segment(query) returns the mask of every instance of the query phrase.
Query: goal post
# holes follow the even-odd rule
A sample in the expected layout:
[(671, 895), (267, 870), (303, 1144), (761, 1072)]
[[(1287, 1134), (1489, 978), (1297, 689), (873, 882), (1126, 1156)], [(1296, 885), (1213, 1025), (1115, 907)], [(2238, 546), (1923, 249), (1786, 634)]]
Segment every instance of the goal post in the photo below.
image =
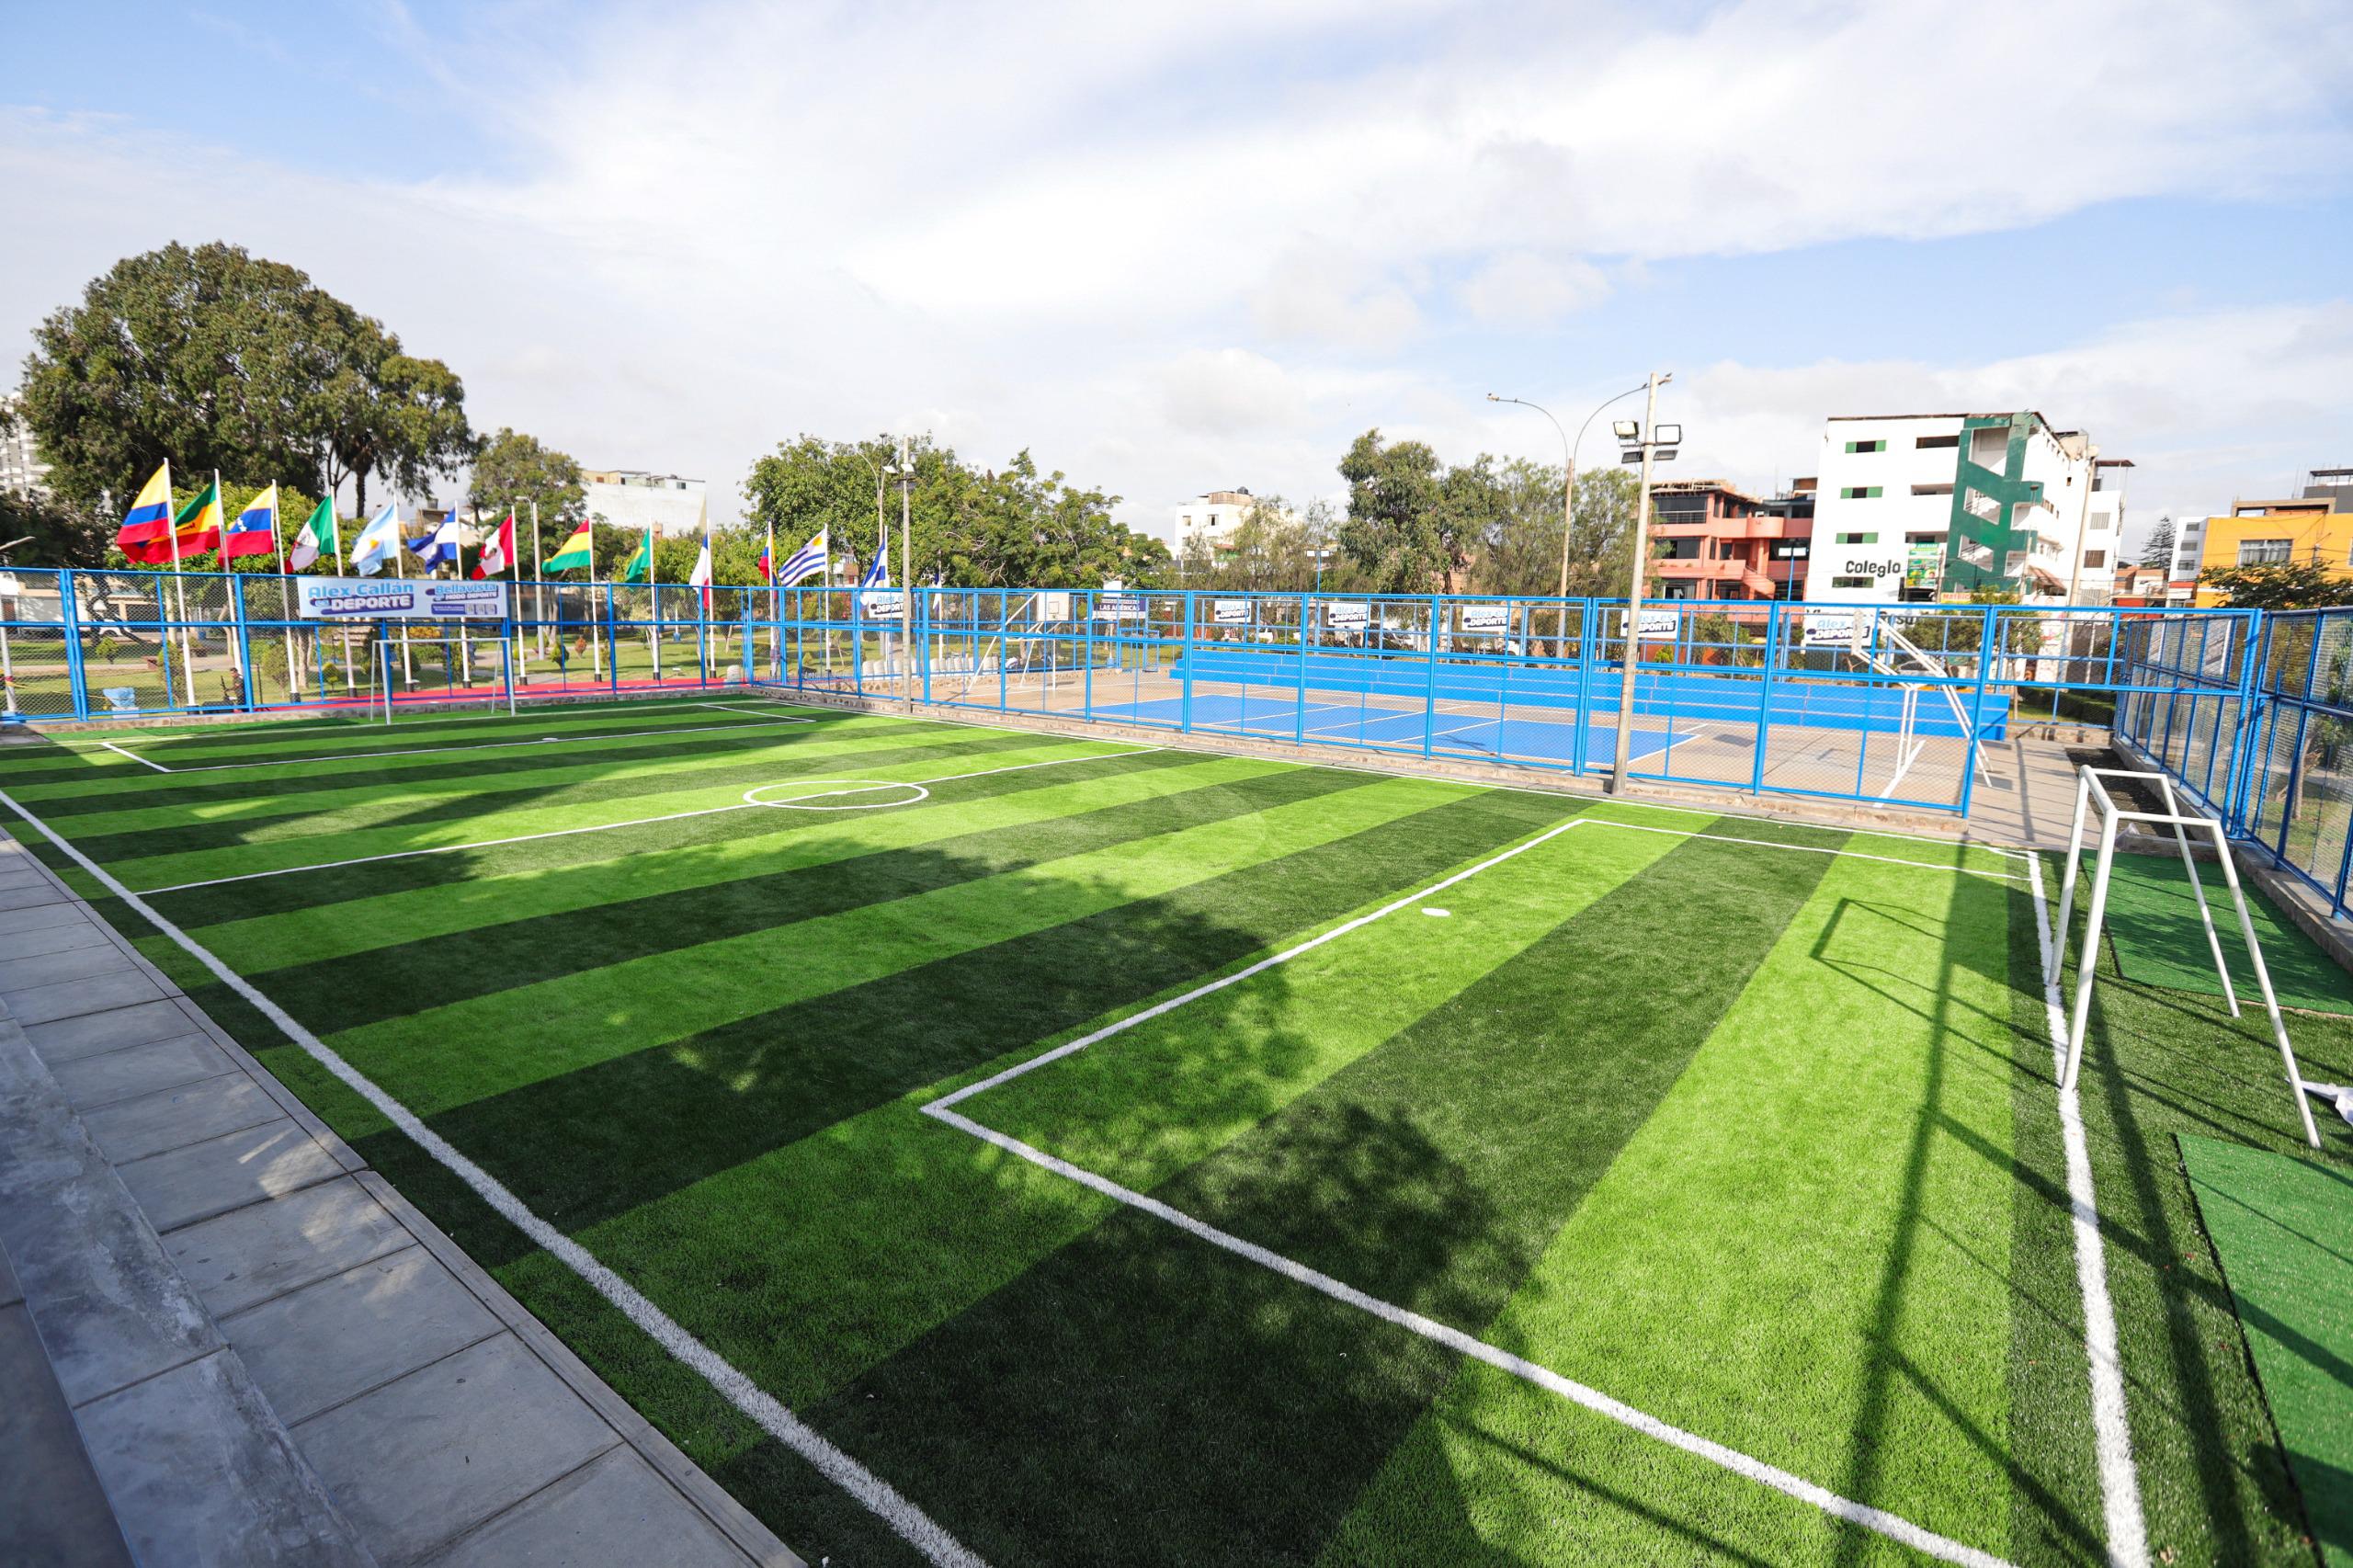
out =
[[(2062, 1088), (2073, 1090), (2079, 1074), (2119, 829), (2128, 822), (2171, 829), (2198, 906), (2206, 940), (2232, 1017), (2241, 1017), (2241, 1009), (2191, 844), (2192, 836), (2211, 841), (2218, 857), (2308, 1144), (2322, 1146), (2308, 1097), (2224, 831), (2218, 818), (2184, 810), (2169, 776), (2155, 772), (2086, 766), (2079, 769), (2077, 799), (2069, 834), (2057, 921), (2051, 936), (2053, 982), (2061, 973), (2081, 859), (2081, 839), (2088, 812), (2096, 807), (2100, 816), (2099, 846), (2088, 901), (2088, 921), (2078, 960), (2076, 986), (2067, 1034)], [(2153, 781), (2167, 803), (2165, 812), (2137, 812), (2121, 808), (2102, 781), (2108, 778)]]
[(478, 654), (492, 655), (496, 659), (495, 678), (488, 701), (493, 705), (503, 693), (506, 713), (512, 717), (517, 712), (513, 642), (504, 636), (476, 637), (462, 635), (424, 637), (379, 635), (374, 646), (376, 676), (381, 694), (381, 722), (390, 726), (397, 704), (392, 665), (396, 651), (404, 666), (413, 669), (418, 651), (440, 649), (444, 670), (459, 672), (458, 682), (451, 689), (480, 688), (472, 679), (473, 658)]

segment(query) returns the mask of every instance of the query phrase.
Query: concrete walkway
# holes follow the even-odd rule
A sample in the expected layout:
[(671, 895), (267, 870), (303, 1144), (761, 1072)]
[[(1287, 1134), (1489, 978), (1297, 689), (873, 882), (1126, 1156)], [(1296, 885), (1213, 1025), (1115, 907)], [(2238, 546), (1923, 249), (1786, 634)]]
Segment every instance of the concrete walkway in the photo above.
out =
[(171, 1563), (798, 1565), (799, 1560), (633, 1411), (23, 847), (0, 836), (0, 1561)]

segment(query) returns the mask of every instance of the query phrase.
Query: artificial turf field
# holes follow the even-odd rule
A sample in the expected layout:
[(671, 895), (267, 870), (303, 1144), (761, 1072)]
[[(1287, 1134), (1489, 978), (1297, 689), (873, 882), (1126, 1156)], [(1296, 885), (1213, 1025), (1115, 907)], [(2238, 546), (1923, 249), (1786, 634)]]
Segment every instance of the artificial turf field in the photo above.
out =
[[(741, 696), (563, 709), (88, 733), (0, 747), (0, 791), (113, 880), (113, 891), (21, 818), (9, 824), (602, 1374), (810, 1561), (1102, 1563), (2086, 1562), (2118, 1551), (2164, 1562), (2311, 1562), (2303, 1516), (2174, 1145), (2178, 1131), (2286, 1152), (2302, 1148), (2260, 1015), (2234, 1023), (2215, 998), (2109, 972), (2098, 990), (2072, 1174), (2040, 954), (2034, 862), (1982, 847), (1210, 753), (781, 705)], [(2069, 1185), (2094, 1182), (2125, 1408), (2103, 1467)], [(2308, 1075), (2353, 1077), (2353, 1019), (2295, 1018)], [(126, 890), (253, 988), (227, 984), (115, 890)], [(481, 1169), (503, 1211), (430, 1152), (440, 1141)], [(2353, 1137), (2333, 1121), (2324, 1162), (2353, 1166)], [(742, 1376), (708, 1381), (683, 1335)], [(315, 1051), (273, 1025), (253, 996), (284, 1009)]]

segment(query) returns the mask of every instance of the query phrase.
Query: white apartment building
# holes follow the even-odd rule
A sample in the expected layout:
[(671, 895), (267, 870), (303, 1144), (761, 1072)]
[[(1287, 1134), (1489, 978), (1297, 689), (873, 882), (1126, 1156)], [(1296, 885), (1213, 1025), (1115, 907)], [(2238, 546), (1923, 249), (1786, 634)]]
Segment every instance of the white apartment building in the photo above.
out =
[(1191, 540), (1199, 537), (1212, 549), (1223, 547), (1259, 503), (1246, 487), (1207, 492), (1172, 509), (1168, 542), (1174, 554), (1181, 556)]
[(12, 424), (7, 416), (19, 412), (19, 406), (14, 399), (0, 402), (0, 491), (36, 496), (45, 494), (50, 465), (39, 459), (30, 429), (19, 418)]
[(706, 481), (639, 471), (593, 471), (583, 474), (586, 512), (615, 527), (632, 529), (652, 528), (663, 536), (693, 533), (701, 528), (707, 496)]
[(2053, 430), (2038, 412), (2018, 411), (1834, 417), (1827, 422), (1819, 461), (1817, 499), (1805, 596), (1809, 602), (1877, 603), (1962, 598), (1980, 585), (2012, 589), (2029, 602), (2103, 604), (2111, 597), (2124, 518), (2123, 460), (2102, 459), (2084, 432)]

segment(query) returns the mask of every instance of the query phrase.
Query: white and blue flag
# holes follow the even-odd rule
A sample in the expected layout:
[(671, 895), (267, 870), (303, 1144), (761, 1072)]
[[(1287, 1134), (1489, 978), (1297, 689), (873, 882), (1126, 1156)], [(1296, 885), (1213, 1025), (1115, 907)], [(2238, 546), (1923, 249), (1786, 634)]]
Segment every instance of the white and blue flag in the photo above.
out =
[(830, 567), (828, 530), (822, 530), (783, 563), (778, 570), (775, 580), (778, 586), (796, 586), (814, 576), (823, 576)]
[(456, 565), (460, 560), (460, 547), (457, 508), (453, 506), (440, 525), (431, 533), (418, 540), (408, 541), (407, 548), (425, 570), (430, 571), (443, 564)]
[(381, 574), (401, 547), (397, 502), (388, 502), (354, 540), (351, 551), (351, 565), (364, 577)]
[(879, 550), (858, 583), (860, 606), (863, 615), (884, 619), (900, 617), (904, 608), (903, 595), (892, 588), (888, 568), (887, 546)]

